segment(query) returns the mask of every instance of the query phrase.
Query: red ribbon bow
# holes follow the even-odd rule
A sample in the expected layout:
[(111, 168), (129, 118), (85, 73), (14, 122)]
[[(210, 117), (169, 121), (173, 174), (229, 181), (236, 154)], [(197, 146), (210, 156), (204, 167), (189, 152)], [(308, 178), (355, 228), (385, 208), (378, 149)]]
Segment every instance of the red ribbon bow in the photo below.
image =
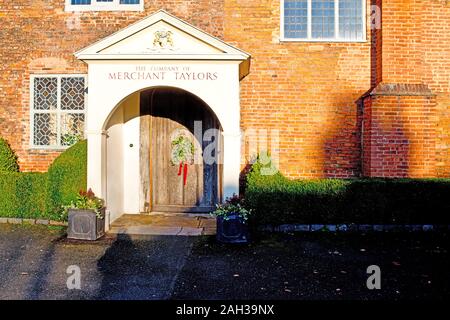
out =
[(184, 171), (183, 168), (183, 162), (180, 162), (178, 174), (180, 177), (183, 170), (183, 184), (186, 185), (187, 183), (188, 166), (187, 163), (184, 163)]

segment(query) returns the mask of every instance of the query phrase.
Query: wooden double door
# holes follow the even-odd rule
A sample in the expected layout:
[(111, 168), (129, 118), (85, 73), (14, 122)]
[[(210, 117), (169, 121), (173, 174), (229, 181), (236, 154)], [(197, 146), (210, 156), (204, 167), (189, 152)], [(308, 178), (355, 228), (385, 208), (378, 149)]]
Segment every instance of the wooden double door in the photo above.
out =
[[(148, 196), (149, 202), (148, 211), (157, 212), (182, 212), (205, 213), (210, 212), (221, 199), (221, 168), (220, 161), (222, 145), (219, 122), (206, 104), (194, 95), (178, 89), (170, 88), (155, 88), (141, 93), (141, 116), (145, 119), (141, 124), (141, 139), (147, 139), (141, 146), (141, 152), (148, 153), (148, 171), (149, 179), (144, 183), (148, 184)], [(174, 155), (174, 142), (181, 136), (189, 142), (194, 149), (192, 161), (180, 162)], [(206, 159), (205, 151), (207, 151), (208, 159)], [(145, 142), (149, 143), (145, 148)]]

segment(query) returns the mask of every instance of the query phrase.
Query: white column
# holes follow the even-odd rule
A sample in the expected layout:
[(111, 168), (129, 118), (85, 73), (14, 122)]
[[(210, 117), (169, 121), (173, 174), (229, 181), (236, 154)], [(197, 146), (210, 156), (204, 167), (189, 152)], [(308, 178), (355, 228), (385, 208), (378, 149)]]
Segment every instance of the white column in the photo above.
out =
[(234, 194), (239, 194), (239, 185), (241, 153), (241, 132), (223, 132), (223, 190), (224, 200), (228, 197), (230, 197)]
[(88, 148), (87, 185), (88, 189), (91, 188), (97, 196), (106, 200), (106, 137), (105, 132), (101, 131), (87, 131)]

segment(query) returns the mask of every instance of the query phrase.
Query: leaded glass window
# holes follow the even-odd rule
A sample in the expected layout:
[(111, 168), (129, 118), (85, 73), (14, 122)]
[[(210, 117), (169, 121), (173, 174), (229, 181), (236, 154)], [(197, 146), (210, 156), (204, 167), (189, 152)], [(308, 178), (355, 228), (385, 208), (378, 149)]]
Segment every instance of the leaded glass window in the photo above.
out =
[(127, 10), (136, 11), (143, 11), (144, 6), (144, 0), (66, 0), (65, 10), (68, 11), (129, 11)]
[(85, 110), (86, 90), (86, 77), (83, 75), (45, 75), (32, 77), (31, 125), (31, 143), (33, 147), (48, 148), (63, 148), (71, 145), (84, 137)]
[(282, 19), (282, 40), (329, 41), (360, 41), (364, 40), (365, 17), (365, 0), (283, 0), (281, 9)]

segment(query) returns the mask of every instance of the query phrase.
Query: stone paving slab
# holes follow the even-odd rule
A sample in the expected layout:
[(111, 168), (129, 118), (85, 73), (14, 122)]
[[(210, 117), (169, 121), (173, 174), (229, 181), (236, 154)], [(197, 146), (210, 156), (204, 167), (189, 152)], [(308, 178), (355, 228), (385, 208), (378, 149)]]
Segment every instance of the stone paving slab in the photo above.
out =
[(203, 229), (201, 228), (195, 228), (183, 227), (180, 232), (180, 233), (176, 234), (179, 236), (201, 236), (203, 233)]
[(207, 216), (184, 214), (170, 214), (166, 213), (162, 214), (157, 214), (153, 213), (148, 215), (124, 215), (112, 223), (110, 233), (113, 234), (123, 234), (146, 235), (171, 235), (190, 236), (213, 235), (216, 233), (216, 221), (214, 218)]
[(108, 232), (115, 234), (128, 234), (149, 235), (176, 235), (180, 233), (182, 229), (181, 227), (166, 227), (154, 226), (150, 225), (148, 226), (129, 226), (125, 228), (118, 228), (114, 227)]
[(175, 216), (155, 215), (125, 215), (114, 221), (113, 226), (121, 226), (148, 225), (150, 224), (153, 225), (169, 227), (176, 225), (176, 226), (189, 227), (199, 227), (199, 222), (198, 218), (194, 217), (190, 217), (174, 215)]
[(201, 234), (209, 236), (216, 235), (217, 231), (216, 228), (204, 228), (203, 231), (203, 233)]
[(206, 228), (211, 228), (215, 229), (216, 227), (216, 219), (208, 218), (204, 218), (199, 220), (199, 227)]

